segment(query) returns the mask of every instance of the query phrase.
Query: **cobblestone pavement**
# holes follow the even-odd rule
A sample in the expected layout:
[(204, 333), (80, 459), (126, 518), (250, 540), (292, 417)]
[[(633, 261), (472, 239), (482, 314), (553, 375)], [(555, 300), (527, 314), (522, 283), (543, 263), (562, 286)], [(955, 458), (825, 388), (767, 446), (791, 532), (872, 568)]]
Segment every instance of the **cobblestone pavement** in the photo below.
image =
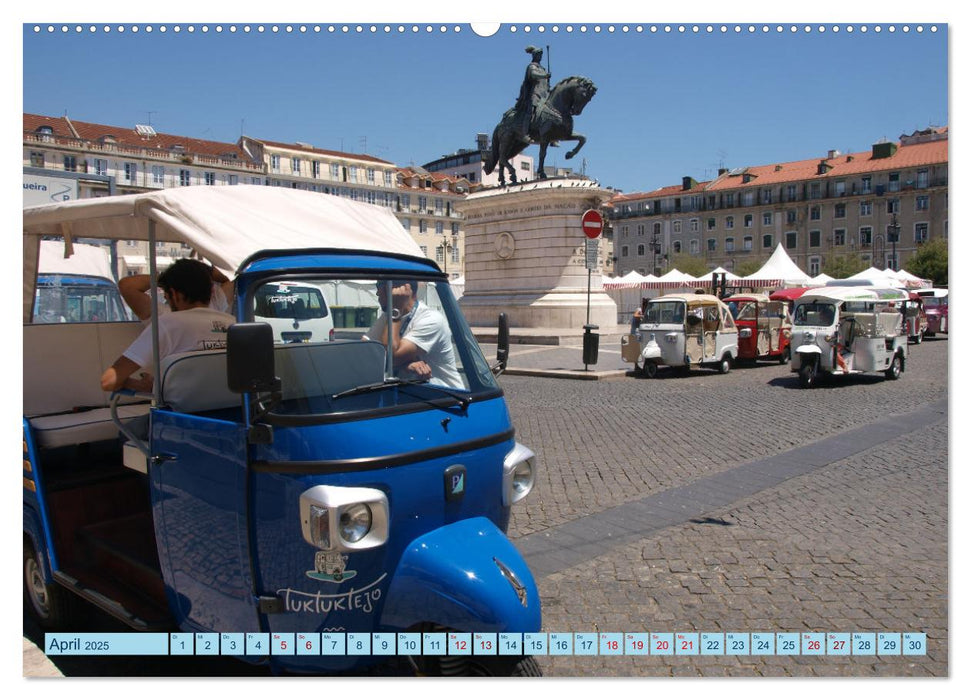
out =
[[(597, 557), (539, 578), (546, 631), (787, 632), (926, 631), (929, 654), (919, 657), (720, 656), (716, 657), (537, 657), (546, 675), (646, 676), (711, 675), (819, 676), (947, 676), (948, 590), (947, 561), (947, 413), (933, 424), (895, 437), (767, 489), (754, 491), (732, 504), (618, 546), (605, 545)], [(765, 365), (720, 375), (699, 370), (686, 377), (590, 382), (507, 377), (502, 380), (517, 428), (517, 439), (536, 450), (542, 463), (538, 485), (514, 516), (512, 536), (552, 532), (565, 523), (612, 508), (621, 515), (637, 501), (765, 457), (781, 454), (889, 416), (909, 414), (947, 397), (947, 342), (938, 341), (912, 347), (907, 370), (898, 382), (869, 377), (830, 382), (817, 390), (801, 390), (786, 367)]]

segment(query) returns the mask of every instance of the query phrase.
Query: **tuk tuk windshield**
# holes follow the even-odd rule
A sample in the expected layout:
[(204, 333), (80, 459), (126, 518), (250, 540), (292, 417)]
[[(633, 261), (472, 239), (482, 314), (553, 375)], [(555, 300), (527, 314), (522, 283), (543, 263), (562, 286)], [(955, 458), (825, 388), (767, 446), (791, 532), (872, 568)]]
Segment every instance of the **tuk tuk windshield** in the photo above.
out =
[[(269, 323), (274, 333), (276, 370), (282, 381), (283, 402), (273, 410), (278, 414), (300, 415), (338, 413), (423, 403), (456, 395), (466, 402), (479, 392), (499, 389), (490, 368), (463, 317), (447, 283), (391, 279), (391, 295), (389, 300), (386, 279), (348, 279), (302, 276), (297, 280), (272, 280), (259, 283), (248, 297), (246, 319)], [(393, 338), (398, 345), (390, 362), (387, 355), (387, 315), (390, 308)]]
[(652, 301), (648, 303), (644, 316), (643, 324), (683, 324), (685, 315), (685, 305), (683, 301), (670, 300), (668, 301)]
[(758, 308), (756, 302), (744, 302), (740, 307), (735, 318), (736, 321), (756, 321)]
[(944, 296), (945, 297), (921, 296), (925, 308), (942, 308), (948, 306), (948, 297)]
[(36, 287), (32, 320), (33, 324), (62, 323), (86, 323), (131, 321), (133, 317), (121, 297), (116, 285), (111, 280), (81, 275), (44, 274), (39, 276)]
[(793, 322), (794, 326), (803, 326), (826, 327), (831, 326), (835, 319), (835, 305), (831, 303), (815, 302), (809, 302), (797, 305), (794, 313)]

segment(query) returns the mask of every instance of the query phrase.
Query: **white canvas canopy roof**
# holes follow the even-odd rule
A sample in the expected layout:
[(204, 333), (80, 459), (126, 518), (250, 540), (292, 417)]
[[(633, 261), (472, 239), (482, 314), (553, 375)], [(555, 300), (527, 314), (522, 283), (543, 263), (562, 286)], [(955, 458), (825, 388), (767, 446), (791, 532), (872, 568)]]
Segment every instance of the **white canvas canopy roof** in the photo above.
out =
[(695, 278), (680, 271), (673, 267), (672, 269), (657, 279), (658, 282), (675, 283), (681, 283), (692, 284), (697, 281)]
[(423, 257), (420, 248), (388, 209), (313, 192), (283, 188), (252, 186), (187, 187), (140, 194), (78, 200), (23, 209), (25, 313), (29, 312), (38, 260), (40, 236), (60, 236), (64, 238), (66, 252), (71, 253), (74, 239), (149, 240), (149, 222), (155, 222), (155, 241), (184, 243), (231, 277), (247, 258), (260, 250), (326, 248), (388, 252)]
[(713, 270), (706, 276), (701, 277), (698, 279), (710, 279), (712, 273), (725, 274), (726, 276), (726, 280), (737, 280), (741, 277), (719, 266)]
[(65, 246), (59, 241), (46, 240), (40, 242), (38, 268), (39, 274), (60, 274), (92, 276), (114, 281), (114, 276), (111, 270), (108, 251), (105, 247), (86, 244), (74, 244), (73, 256), (65, 257)]
[(786, 284), (797, 286), (810, 285), (810, 278), (792, 260), (784, 250), (783, 245), (779, 243), (773, 253), (764, 265), (756, 272), (741, 279), (747, 284), (756, 287), (771, 287)]
[(876, 285), (896, 287), (902, 287), (906, 285), (896, 276), (892, 270), (880, 270), (874, 267), (868, 269), (850, 276), (846, 279), (865, 280), (869, 280)]
[(828, 282), (836, 279), (824, 273), (822, 273), (812, 278), (811, 277), (810, 282), (813, 285), (824, 286)]

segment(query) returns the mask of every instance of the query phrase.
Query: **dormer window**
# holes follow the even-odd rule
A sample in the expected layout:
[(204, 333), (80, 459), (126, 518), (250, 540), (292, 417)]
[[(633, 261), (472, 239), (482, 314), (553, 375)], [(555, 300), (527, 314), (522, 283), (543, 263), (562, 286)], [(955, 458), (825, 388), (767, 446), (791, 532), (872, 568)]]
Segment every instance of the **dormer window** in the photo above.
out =
[(43, 135), (53, 135), (53, 128), (48, 125), (42, 125), (36, 129), (36, 133)]
[(107, 144), (112, 144), (117, 142), (116, 138), (112, 135), (108, 134), (110, 135), (105, 135), (100, 138), (101, 142)]
[(172, 151), (182, 153), (180, 152), (185, 152), (185, 146), (182, 144), (174, 144), (171, 148)]

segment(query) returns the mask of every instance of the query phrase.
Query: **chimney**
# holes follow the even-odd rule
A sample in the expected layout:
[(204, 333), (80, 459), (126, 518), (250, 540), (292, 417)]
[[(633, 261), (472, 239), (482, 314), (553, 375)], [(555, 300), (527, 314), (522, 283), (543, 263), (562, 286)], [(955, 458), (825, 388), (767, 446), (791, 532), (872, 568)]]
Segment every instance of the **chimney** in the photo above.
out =
[(719, 168), (717, 172), (718, 172), (718, 176), (721, 176), (728, 172), (728, 169), (726, 168)]
[(854, 159), (852, 155), (847, 155), (846, 160), (846, 162), (852, 162)]
[(684, 176), (682, 180), (682, 190), (685, 191), (689, 190), (693, 187), (697, 185), (697, 183), (694, 179), (689, 176)]
[(833, 159), (841, 155), (840, 151), (835, 149), (830, 149), (828, 153), (827, 159)]
[(890, 142), (883, 142), (881, 143), (873, 144), (872, 149), (872, 158), (877, 159), (887, 158), (893, 156), (897, 149), (897, 144)]
[(778, 163), (775, 167), (775, 172), (778, 172), (782, 170), (782, 165), (778, 165)]

